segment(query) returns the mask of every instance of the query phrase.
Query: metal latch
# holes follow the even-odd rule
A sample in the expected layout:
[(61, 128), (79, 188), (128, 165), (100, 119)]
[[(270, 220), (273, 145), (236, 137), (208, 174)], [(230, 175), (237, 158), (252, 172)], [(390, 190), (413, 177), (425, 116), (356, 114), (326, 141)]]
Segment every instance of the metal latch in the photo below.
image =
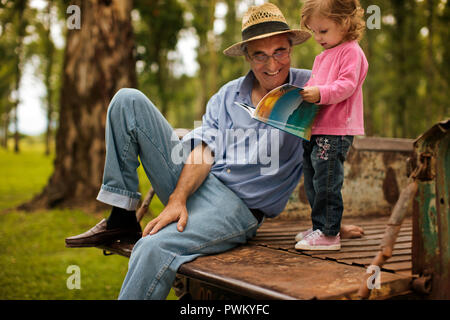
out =
[(407, 173), (412, 179), (416, 179), (422, 181), (429, 181), (434, 180), (436, 175), (435, 168), (435, 162), (436, 160), (432, 153), (428, 152), (423, 152), (418, 156), (420, 164), (417, 164), (417, 158), (415, 154), (414, 154), (413, 158), (409, 158), (407, 161)]

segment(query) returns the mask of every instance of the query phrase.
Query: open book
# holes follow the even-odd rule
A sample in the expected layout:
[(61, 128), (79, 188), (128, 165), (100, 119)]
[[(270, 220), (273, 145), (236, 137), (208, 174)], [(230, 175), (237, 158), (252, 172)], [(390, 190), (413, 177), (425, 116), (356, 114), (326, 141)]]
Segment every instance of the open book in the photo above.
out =
[(264, 96), (255, 108), (243, 103), (236, 102), (234, 103), (248, 112), (252, 118), (292, 134), (309, 141), (311, 136), (311, 129), (319, 109), (318, 105), (304, 101), (300, 93), (304, 89), (289, 84), (285, 84), (272, 90)]

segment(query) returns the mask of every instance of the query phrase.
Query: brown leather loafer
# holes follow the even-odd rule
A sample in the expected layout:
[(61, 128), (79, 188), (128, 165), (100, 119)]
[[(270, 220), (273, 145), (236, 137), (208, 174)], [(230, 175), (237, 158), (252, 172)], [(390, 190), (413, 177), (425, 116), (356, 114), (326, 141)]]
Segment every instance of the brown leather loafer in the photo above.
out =
[(121, 239), (127, 239), (135, 242), (142, 236), (142, 232), (138, 231), (134, 228), (120, 228), (108, 229), (106, 228), (107, 224), (106, 219), (102, 219), (97, 225), (85, 232), (79, 235), (69, 237), (65, 239), (66, 247), (94, 247), (103, 245), (108, 244), (116, 240)]

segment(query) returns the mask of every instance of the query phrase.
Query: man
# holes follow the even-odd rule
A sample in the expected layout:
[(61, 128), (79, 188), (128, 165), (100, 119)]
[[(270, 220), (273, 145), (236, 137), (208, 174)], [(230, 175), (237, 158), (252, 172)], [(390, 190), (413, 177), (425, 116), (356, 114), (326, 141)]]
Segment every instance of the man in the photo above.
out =
[(118, 299), (164, 299), (169, 292), (179, 266), (202, 255), (223, 252), (244, 243), (255, 234), (265, 217), (274, 217), (281, 213), (290, 195), (300, 179), (302, 168), (302, 146), (301, 139), (254, 120), (234, 102), (239, 102), (255, 106), (268, 91), (285, 83), (303, 86), (311, 75), (309, 70), (290, 69), (290, 54), (293, 46), (306, 41), (310, 35), (302, 31), (290, 29), (277, 6), (268, 3), (250, 8), (243, 18), (242, 41), (226, 49), (224, 53), (229, 56), (245, 56), (252, 70), (245, 76), (227, 83), (209, 100), (201, 127), (190, 132), (180, 143), (173, 130), (156, 108), (142, 93), (133, 89), (122, 89), (113, 98), (108, 110), (106, 133), (107, 150), (103, 184), (97, 199), (113, 206), (110, 217), (82, 235), (66, 239), (67, 246), (92, 246), (125, 235), (137, 237), (140, 231), (134, 214), (139, 197), (137, 171), (139, 157), (156, 193), (165, 206), (160, 215), (147, 224), (130, 257), (129, 268)]

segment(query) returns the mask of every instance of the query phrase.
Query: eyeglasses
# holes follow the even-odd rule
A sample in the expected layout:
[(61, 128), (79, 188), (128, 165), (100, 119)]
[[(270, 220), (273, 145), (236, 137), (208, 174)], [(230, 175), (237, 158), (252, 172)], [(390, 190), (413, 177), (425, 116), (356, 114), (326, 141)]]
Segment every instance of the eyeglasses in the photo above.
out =
[(290, 53), (290, 49), (277, 49), (273, 55), (268, 55), (264, 53), (259, 53), (248, 57), (254, 62), (259, 64), (263, 64), (268, 62), (270, 57), (274, 58), (275, 60), (279, 62), (283, 62), (288, 58)]

